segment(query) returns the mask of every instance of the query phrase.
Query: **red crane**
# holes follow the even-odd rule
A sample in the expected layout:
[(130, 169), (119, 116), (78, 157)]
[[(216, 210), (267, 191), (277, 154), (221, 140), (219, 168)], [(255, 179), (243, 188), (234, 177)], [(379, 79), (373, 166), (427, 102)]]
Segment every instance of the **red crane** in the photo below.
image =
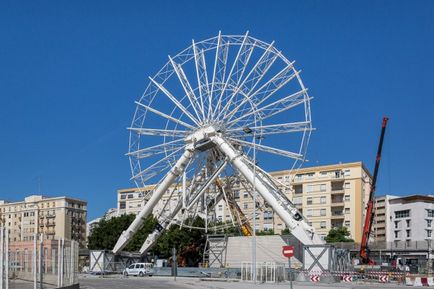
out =
[(376, 263), (370, 259), (369, 255), (370, 251), (368, 247), (368, 243), (374, 218), (374, 199), (376, 187), (376, 182), (381, 159), (381, 155), (384, 137), (387, 124), (389, 119), (387, 117), (383, 117), (380, 139), (377, 152), (373, 177), (372, 183), (369, 196), (369, 200), (367, 205), (365, 219), (361, 244), (360, 251), (360, 256), (362, 264), (367, 264), (372, 265)]

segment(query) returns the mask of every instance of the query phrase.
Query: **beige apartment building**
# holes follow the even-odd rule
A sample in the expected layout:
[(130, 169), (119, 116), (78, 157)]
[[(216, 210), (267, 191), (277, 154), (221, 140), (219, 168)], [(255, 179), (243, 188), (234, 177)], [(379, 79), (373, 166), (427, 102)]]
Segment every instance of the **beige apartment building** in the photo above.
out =
[(28, 241), (33, 240), (35, 234), (44, 234), (44, 238), (50, 240), (57, 238), (64, 238), (70, 240), (75, 240), (79, 242), (80, 246), (85, 246), (86, 240), (86, 231), (87, 203), (81, 200), (65, 197), (46, 197), (39, 195), (32, 195), (19, 202), (8, 202), (0, 199), (0, 224), (9, 230), (9, 237), (11, 242), (18, 241)]
[[(347, 163), (306, 168), (291, 171), (289, 170), (270, 172), (283, 192), (297, 207), (322, 238), (326, 236), (331, 228), (345, 226), (349, 229), (352, 238), (357, 242), (361, 241), (364, 218), (364, 208), (369, 196), (371, 177), (362, 162)], [(143, 188), (118, 190), (118, 214), (130, 213), (138, 214), (146, 200), (142, 197), (154, 188), (154, 184)], [(256, 215), (256, 230), (261, 231), (272, 230), (278, 234), (286, 227), (282, 220), (263, 202), (262, 198), (258, 194), (257, 201), (260, 205)], [(241, 210), (250, 220), (251, 226), (253, 222), (253, 197), (252, 192), (239, 185), (235, 185), (232, 189), (233, 196)], [(222, 199), (215, 207), (215, 219), (224, 222), (231, 221), (230, 211)], [(178, 200), (174, 197), (170, 206), (175, 206)], [(170, 192), (165, 192), (163, 199), (169, 198)], [(154, 213), (160, 209), (161, 203), (154, 208)]]
[[(361, 162), (321, 166), (300, 169), (292, 171), (287, 170), (270, 173), (278, 182), (282, 192), (293, 202), (322, 239), (326, 236), (331, 228), (346, 226), (351, 233), (351, 237), (357, 242), (361, 242), (365, 205), (369, 197), (371, 177), (368, 171)], [(257, 230), (272, 230), (276, 233), (280, 233), (286, 227), (282, 220), (271, 209), (266, 207), (256, 217)], [(246, 215), (253, 216), (253, 200), (251, 192), (240, 190), (238, 204)], [(222, 210), (222, 217), (218, 217), (223, 221), (227, 221), (229, 216), (225, 205), (216, 210)]]

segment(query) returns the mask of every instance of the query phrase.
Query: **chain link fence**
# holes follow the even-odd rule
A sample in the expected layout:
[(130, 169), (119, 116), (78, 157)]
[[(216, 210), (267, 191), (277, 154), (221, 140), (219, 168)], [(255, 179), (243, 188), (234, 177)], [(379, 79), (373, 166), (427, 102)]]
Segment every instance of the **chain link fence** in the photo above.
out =
[(40, 289), (45, 288), (57, 288), (68, 287), (78, 285), (78, 256), (79, 248), (77, 242), (63, 239), (57, 239), (41, 234), (34, 234), (30, 241), (19, 241), (9, 242), (8, 232), (5, 228), (0, 228), (0, 262), (1, 266), (0, 273), (0, 289), (19, 288), (27, 289), (28, 288)]

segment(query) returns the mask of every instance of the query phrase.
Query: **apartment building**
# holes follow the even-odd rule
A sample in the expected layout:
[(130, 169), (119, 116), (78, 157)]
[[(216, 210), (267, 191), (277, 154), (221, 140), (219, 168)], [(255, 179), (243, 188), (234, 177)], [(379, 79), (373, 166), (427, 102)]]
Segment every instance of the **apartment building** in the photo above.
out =
[(9, 230), (9, 236), (11, 241), (28, 241), (33, 240), (35, 234), (44, 234), (44, 238), (50, 240), (57, 238), (64, 238), (70, 240), (75, 240), (79, 242), (80, 246), (85, 246), (86, 238), (87, 203), (81, 200), (65, 197), (46, 197), (39, 195), (32, 195), (19, 202), (8, 202), (0, 199), (0, 224)]
[[(300, 169), (292, 172), (288, 170), (272, 172), (270, 173), (278, 183), (282, 192), (291, 200), (314, 228), (321, 239), (326, 236), (331, 228), (346, 226), (355, 242), (361, 241), (364, 216), (364, 208), (369, 196), (371, 177), (368, 171), (361, 162), (350, 163), (321, 166)], [(286, 227), (283, 221), (266, 204), (256, 216), (256, 230), (272, 230), (276, 233), (280, 233)], [(234, 195), (239, 198), (237, 202), (245, 215), (253, 217), (253, 193), (242, 189)], [(228, 221), (230, 217), (229, 212), (223, 204), (217, 210), (219, 214), (218, 218), (223, 221)], [(258, 196), (259, 203), (263, 203), (262, 199)]]
[[(352, 238), (357, 242), (361, 241), (364, 216), (364, 208), (369, 196), (371, 177), (368, 171), (361, 162), (321, 166), (299, 169), (295, 171), (285, 170), (270, 173), (286, 196), (292, 201), (322, 238), (326, 236), (331, 228), (344, 226), (348, 227)], [(153, 189), (154, 184), (144, 188), (136, 189), (126, 189), (118, 190), (118, 214), (129, 213), (137, 214), (145, 203), (144, 196)], [(259, 205), (256, 214), (256, 230), (260, 231), (269, 230), (279, 233), (286, 227), (284, 223), (262, 199), (258, 194), (256, 200)], [(234, 184), (231, 194), (244, 214), (250, 219), (250, 223), (253, 224), (253, 197), (252, 190), (240, 184)], [(215, 219), (222, 222), (230, 222), (232, 218), (231, 213), (223, 198), (215, 206)], [(170, 197), (172, 191), (177, 190), (179, 196), (180, 188), (173, 188), (164, 194), (162, 199), (165, 200)], [(171, 198), (172, 202), (168, 207), (174, 207), (178, 201), (176, 196)], [(162, 209), (162, 201), (154, 208), (154, 214)]]
[(412, 247), (415, 242), (424, 242), (433, 240), (434, 200), (434, 196), (428, 195), (413, 195), (402, 197), (386, 195), (376, 198), (375, 205), (375, 216), (373, 230), (374, 240), (378, 242), (385, 242), (396, 247), (400, 245), (407, 247)]

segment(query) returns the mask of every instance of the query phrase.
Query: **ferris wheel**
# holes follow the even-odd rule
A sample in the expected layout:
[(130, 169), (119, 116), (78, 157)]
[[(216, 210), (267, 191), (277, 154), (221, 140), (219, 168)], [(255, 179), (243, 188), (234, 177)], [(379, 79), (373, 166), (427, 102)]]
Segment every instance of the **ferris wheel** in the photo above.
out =
[[(143, 95), (136, 103), (136, 109), (130, 129), (129, 156), (133, 180), (140, 188), (150, 184), (156, 184), (145, 197), (146, 203), (136, 219), (120, 238), (113, 251), (119, 252), (141, 226), (145, 217), (152, 213), (157, 217), (158, 224), (141, 249), (142, 253), (146, 252), (169, 225), (175, 222), (187, 227), (194, 227), (189, 221), (198, 216), (204, 219), (203, 230), (209, 230), (211, 226), (222, 228), (231, 224), (246, 228), (251, 217), (242, 213), (234, 199), (240, 190), (250, 192), (257, 191), (263, 199), (284, 221), (293, 233), (300, 229), (300, 238), (306, 243), (319, 242), (312, 228), (304, 220), (302, 216), (282, 192), (274, 179), (257, 164), (261, 158), (276, 162), (284, 162), (286, 167), (292, 168), (304, 160), (307, 146), (312, 128), (309, 96), (294, 62), (289, 60), (275, 47), (274, 42), (268, 43), (250, 36), (248, 32), (244, 35), (219, 35), (202, 41), (192, 41), (191, 45), (174, 56), (169, 56), (168, 61), (155, 75), (149, 78), (149, 83)], [(217, 203), (223, 203), (229, 208), (230, 222), (222, 223), (216, 219), (216, 207)]]

